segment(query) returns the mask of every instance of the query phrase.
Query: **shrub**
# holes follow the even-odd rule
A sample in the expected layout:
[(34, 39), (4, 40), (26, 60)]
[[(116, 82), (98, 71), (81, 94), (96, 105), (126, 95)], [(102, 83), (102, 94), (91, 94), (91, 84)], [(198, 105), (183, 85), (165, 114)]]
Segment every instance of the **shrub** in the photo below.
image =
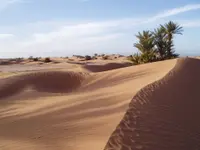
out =
[(21, 58), (16, 58), (15, 61), (17, 62), (21, 62), (25, 59)]
[(91, 56), (87, 55), (85, 56), (85, 60), (91, 60), (93, 58)]
[(35, 57), (37, 58), (33, 58), (33, 61), (39, 61), (39, 58)]
[(48, 57), (47, 56), (44, 60), (45, 63), (47, 63), (51, 62), (51, 59)]
[(141, 62), (145, 63), (152, 62), (153, 62), (157, 60), (156, 57), (156, 53), (152, 51), (152, 52), (143, 53), (140, 55), (141, 59), (140, 57)]
[(141, 64), (145, 63), (158, 61), (158, 60), (154, 52), (151, 52), (147, 53), (135, 53), (134, 55), (130, 55), (127, 59), (133, 63), (135, 65)]
[(110, 57), (107, 55), (105, 55), (102, 57), (104, 61), (105, 60), (106, 60)]
[(29, 60), (33, 60), (33, 56), (31, 56), (27, 59)]
[(78, 55), (74, 55), (72, 56), (80, 59), (86, 58), (84, 56)]
[(98, 58), (95, 56), (92, 57), (93, 61), (94, 60)]
[(143, 63), (141, 61), (141, 55), (139, 53), (135, 53), (137, 54), (131, 55), (129, 56), (128, 59), (130, 61), (135, 65)]
[(157, 61), (157, 60), (156, 56), (154, 52), (150, 52), (152, 53), (135, 53), (134, 55), (130, 55), (127, 59), (133, 63), (134, 65), (146, 63), (151, 62)]

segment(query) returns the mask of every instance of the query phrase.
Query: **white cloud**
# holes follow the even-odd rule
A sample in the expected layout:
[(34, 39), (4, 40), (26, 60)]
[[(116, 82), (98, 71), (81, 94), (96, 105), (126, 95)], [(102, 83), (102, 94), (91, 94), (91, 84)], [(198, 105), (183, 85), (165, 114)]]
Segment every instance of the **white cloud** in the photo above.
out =
[(200, 9), (200, 4), (194, 4), (192, 5), (186, 5), (182, 7), (175, 8), (167, 11), (156, 16), (154, 17), (157, 18), (161, 18), (170, 16), (175, 15), (189, 11), (194, 10)]
[[(114, 33), (110, 32), (115, 25), (115, 23), (108, 22), (104, 22), (98, 23), (99, 22), (95, 22), (91, 23), (86, 23), (71, 25), (62, 26), (59, 28), (54, 30), (54, 31), (46, 33), (36, 33), (31, 36), (28, 40), (26, 40), (19, 42), (21, 49), (25, 50), (28, 49), (31, 51), (35, 50), (35, 49), (43, 51), (45, 53), (59, 51), (63, 51), (67, 52), (68, 49), (68, 54), (71, 54), (77, 51), (82, 52), (92, 52), (92, 50), (97, 49), (102, 46), (102, 45), (111, 41), (119, 38), (122, 34), (113, 32)], [(111, 47), (107, 44), (107, 48)]]
[(12, 34), (0, 34), (0, 39), (6, 39), (14, 37), (14, 35)]
[(200, 9), (200, 4), (193, 4), (191, 5), (187, 5), (180, 7), (175, 8), (173, 9), (167, 10), (156, 15), (152, 17), (151, 17), (144, 22), (150, 22), (158, 20), (164, 18), (177, 15), (183, 13), (194, 10)]

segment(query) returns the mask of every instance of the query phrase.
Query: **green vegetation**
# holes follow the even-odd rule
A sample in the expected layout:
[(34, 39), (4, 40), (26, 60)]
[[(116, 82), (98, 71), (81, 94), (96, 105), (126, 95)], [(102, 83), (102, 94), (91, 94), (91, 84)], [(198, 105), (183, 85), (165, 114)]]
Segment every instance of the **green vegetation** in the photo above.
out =
[(169, 22), (163, 25), (161, 25), (153, 31), (144, 31), (141, 33), (140, 31), (136, 36), (138, 40), (138, 42), (134, 44), (134, 48), (135, 46), (139, 51), (139, 53), (137, 53), (128, 57), (129, 60), (133, 62), (133, 64), (139, 64), (157, 61), (162, 60), (170, 59), (175, 58), (179, 56), (179, 54), (175, 53), (173, 39), (175, 34), (179, 34), (181, 35), (183, 31), (183, 28), (179, 25), (178, 24), (171, 21), (169, 21)]

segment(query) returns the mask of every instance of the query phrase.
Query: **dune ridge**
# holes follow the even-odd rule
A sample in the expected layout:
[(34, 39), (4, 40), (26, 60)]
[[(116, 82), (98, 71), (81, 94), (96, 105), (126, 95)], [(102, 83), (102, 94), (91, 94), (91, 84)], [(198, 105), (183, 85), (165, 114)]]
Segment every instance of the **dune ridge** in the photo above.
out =
[(46, 72), (39, 72), (31, 73), (23, 75), (19, 75), (12, 77), (5, 78), (0, 80), (1, 85), (0, 90), (0, 98), (3, 98), (11, 96), (19, 93), (25, 89), (26, 88), (30, 87), (35, 90), (41, 92), (60, 93), (67, 93), (76, 90), (81, 84), (88, 74), (84, 73), (72, 72), (52, 71), (48, 71)]
[(200, 60), (191, 58), (183, 58), (178, 60), (174, 68), (165, 76), (160, 80), (148, 85), (140, 90), (133, 98), (129, 105), (129, 107), (124, 116), (110, 137), (104, 149), (105, 150), (167, 150), (195, 150), (200, 149), (200, 119), (197, 118), (200, 113), (200, 96), (199, 92), (200, 86), (200, 70), (198, 69), (200, 66)]
[(94, 72), (99, 72), (108, 71), (110, 70), (122, 68), (131, 66), (131, 63), (109, 63), (105, 64), (97, 64), (99, 65), (95, 64), (89, 65), (85, 65), (81, 68), (83, 68), (89, 71)]

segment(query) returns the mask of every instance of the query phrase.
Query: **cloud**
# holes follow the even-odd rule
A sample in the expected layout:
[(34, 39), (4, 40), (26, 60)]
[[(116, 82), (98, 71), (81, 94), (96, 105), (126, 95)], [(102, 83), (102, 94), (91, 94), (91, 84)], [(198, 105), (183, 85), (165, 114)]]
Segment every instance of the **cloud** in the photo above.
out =
[(14, 35), (12, 34), (0, 34), (0, 39), (6, 39), (14, 37)]
[(169, 10), (167, 10), (156, 15), (152, 17), (151, 17), (145, 21), (143, 22), (149, 23), (147, 22), (151, 22), (164, 18), (177, 15), (183, 13), (194, 10), (200, 9), (200, 4), (194, 4), (190, 5), (186, 5), (181, 7), (174, 8)]
[(116, 25), (115, 24), (110, 22), (102, 22), (100, 23), (96, 22), (92, 22), (90, 23), (83, 23), (72, 25), (66, 25), (54, 30), (55, 31), (44, 33), (35, 33), (31, 35), (28, 40), (23, 40), (18, 43), (23, 51), (26, 51), (28, 48), (30, 52), (35, 50), (35, 49), (43, 51), (43, 53), (48, 53), (50, 52), (56, 54), (53, 52), (60, 51), (58, 52), (64, 51), (69, 54), (70, 54), (74, 53), (78, 51), (81, 53), (91, 53), (95, 48), (96, 50), (100, 48), (105, 44), (107, 45), (107, 49), (112, 47), (109, 46), (109, 42), (110, 42), (119, 38), (122, 36), (122, 33), (114, 32), (112, 32), (112, 28)]
[(167, 11), (156, 16), (154, 17), (157, 18), (161, 18), (170, 16), (175, 15), (189, 11), (194, 10), (200, 9), (200, 4), (194, 4), (192, 5), (186, 5), (182, 7), (175, 8)]

